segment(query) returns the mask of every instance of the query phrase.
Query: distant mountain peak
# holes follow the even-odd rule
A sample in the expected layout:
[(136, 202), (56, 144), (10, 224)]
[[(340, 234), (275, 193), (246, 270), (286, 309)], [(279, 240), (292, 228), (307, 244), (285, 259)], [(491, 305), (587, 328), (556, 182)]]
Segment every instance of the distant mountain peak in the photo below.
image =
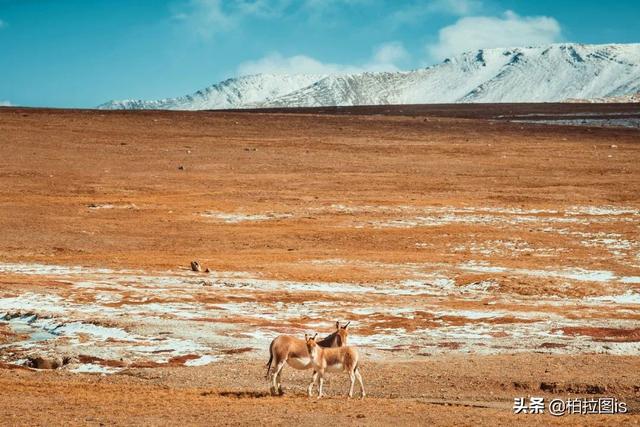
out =
[(472, 102), (559, 102), (569, 99), (638, 99), (626, 96), (640, 92), (640, 44), (620, 44), (590, 45), (570, 43), (561, 43), (543, 46), (479, 49), (448, 58), (441, 63), (427, 68), (400, 72), (365, 72), (353, 74), (321, 75), (295, 74), (257, 74), (230, 78), (189, 95), (152, 101), (134, 100), (111, 101), (97, 107), (104, 109), (161, 109), (184, 110), (219, 109), (267, 107), (290, 107), (441, 103)]

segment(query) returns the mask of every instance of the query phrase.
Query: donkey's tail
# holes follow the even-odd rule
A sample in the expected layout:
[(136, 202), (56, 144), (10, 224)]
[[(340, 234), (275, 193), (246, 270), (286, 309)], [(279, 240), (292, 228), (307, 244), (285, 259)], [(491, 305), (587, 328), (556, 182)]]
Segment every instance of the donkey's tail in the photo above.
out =
[(268, 379), (271, 368), (272, 363), (273, 359), (273, 345), (275, 340), (271, 342), (269, 349), (270, 356), (269, 360), (266, 365), (267, 369), (265, 377), (266, 378)]

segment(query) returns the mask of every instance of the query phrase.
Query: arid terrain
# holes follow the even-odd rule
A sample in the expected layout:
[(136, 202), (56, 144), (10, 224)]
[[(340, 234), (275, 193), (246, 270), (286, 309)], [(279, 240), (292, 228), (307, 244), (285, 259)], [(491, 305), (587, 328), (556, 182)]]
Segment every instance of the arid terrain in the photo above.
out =
[[(504, 425), (522, 424), (640, 425), (640, 108), (635, 104), (523, 104), (517, 105), (413, 106), (210, 112), (134, 112), (0, 108), (0, 425), (280, 424), (291, 419), (300, 423)], [(265, 371), (269, 342), (279, 334), (330, 333), (336, 320), (350, 322), (350, 342), (361, 350), (367, 399), (346, 401), (347, 374), (329, 374), (326, 400), (307, 399), (304, 391), (312, 373), (285, 368), (283, 397), (269, 397)], [(560, 416), (513, 413), (514, 397), (556, 399), (612, 397), (628, 404), (628, 414)], [(194, 259), (204, 267), (202, 273), (189, 270)]]

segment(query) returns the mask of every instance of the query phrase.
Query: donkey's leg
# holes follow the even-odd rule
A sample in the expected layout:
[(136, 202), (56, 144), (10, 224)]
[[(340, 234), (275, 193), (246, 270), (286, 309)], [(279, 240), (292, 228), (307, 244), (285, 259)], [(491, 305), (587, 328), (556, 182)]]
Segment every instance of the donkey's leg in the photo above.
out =
[(282, 377), (282, 371), (284, 367), (284, 363), (283, 365), (278, 372), (276, 378), (276, 389), (278, 394), (282, 394), (282, 387), (281, 383)]
[(277, 367), (279, 362), (278, 361), (276, 357), (276, 363), (271, 366), (269, 366), (269, 369), (267, 373), (268, 381), (270, 385), (270, 393), (273, 395), (277, 394), (276, 393), (276, 373)]
[(313, 386), (314, 386), (318, 378), (318, 374), (317, 371), (314, 370), (311, 383), (309, 385), (307, 390), (308, 392), (308, 397), (312, 397), (313, 390)]
[(350, 386), (348, 394), (348, 397), (351, 398), (353, 397), (353, 391), (356, 377), (353, 369), (349, 371), (350, 382)]
[(273, 394), (282, 394), (282, 388), (280, 382), (281, 378), (281, 374), (285, 364), (285, 363), (284, 359), (283, 361), (278, 361), (278, 362), (275, 367), (274, 371), (272, 375), (272, 386)]
[(360, 373), (358, 368), (356, 368), (355, 371), (355, 375), (358, 380), (360, 386), (361, 392), (361, 398), (364, 398), (366, 395), (363, 383), (362, 377)]
[(324, 377), (324, 373), (319, 373), (319, 388), (318, 399), (320, 399), (323, 395), (323, 387)]

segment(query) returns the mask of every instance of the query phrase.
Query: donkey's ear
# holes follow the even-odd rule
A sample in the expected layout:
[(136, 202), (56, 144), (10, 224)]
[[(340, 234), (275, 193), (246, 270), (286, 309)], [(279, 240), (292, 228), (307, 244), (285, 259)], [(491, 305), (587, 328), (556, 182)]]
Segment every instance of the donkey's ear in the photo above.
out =
[(305, 333), (304, 338), (305, 336), (305, 341), (308, 341), (308, 334)]
[(350, 321), (348, 322), (341, 328), (346, 329), (347, 329), (347, 328), (350, 323)]
[(318, 334), (319, 333), (316, 333), (313, 338), (313, 340), (315, 340)]
[(340, 322), (338, 321), (336, 321), (336, 329), (340, 329)]

